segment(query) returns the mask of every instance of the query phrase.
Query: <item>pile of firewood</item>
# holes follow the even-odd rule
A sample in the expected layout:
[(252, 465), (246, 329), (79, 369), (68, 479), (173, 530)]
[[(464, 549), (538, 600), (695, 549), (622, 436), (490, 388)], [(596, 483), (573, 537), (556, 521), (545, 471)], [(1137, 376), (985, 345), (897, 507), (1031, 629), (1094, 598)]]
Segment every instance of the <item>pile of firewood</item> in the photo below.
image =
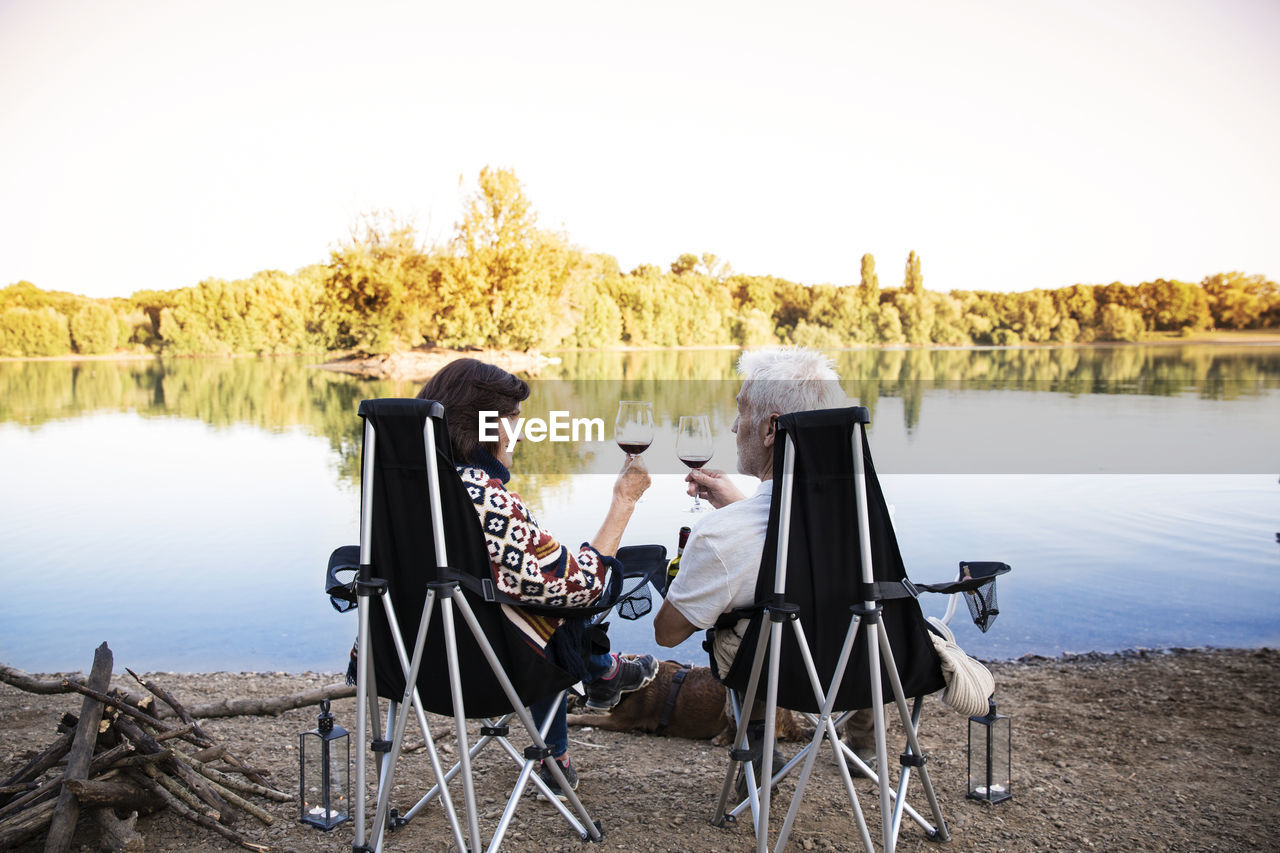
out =
[[(92, 670), (87, 681), (63, 680), (61, 686), (84, 696), (80, 715), (64, 714), (55, 740), (14, 774), (0, 782), (0, 850), (7, 849), (47, 832), (46, 852), (69, 850), (80, 815), (90, 815), (98, 826), (104, 850), (141, 851), (145, 842), (134, 827), (138, 814), (168, 809), (250, 850), (266, 850), (234, 829), (244, 812), (267, 825), (274, 818), (250, 798), (263, 798), (280, 802), (295, 800), (297, 795), (281, 791), (222, 747), (214, 743), (189, 711), (162, 687), (127, 670), (150, 695), (141, 696), (120, 688), (110, 689), (113, 655), (105, 642), (96, 650)], [(164, 712), (156, 706), (157, 700), (169, 707)]]

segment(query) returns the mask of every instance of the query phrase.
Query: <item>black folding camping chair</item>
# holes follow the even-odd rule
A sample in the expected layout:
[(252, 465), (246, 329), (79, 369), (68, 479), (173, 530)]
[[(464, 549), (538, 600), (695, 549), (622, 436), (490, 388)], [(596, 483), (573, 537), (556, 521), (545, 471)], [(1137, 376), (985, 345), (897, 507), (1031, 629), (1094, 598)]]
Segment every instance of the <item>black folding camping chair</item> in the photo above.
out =
[[(864, 849), (875, 849), (853, 782), (849, 762), (878, 786), (883, 850), (894, 851), (904, 813), (919, 824), (930, 839), (945, 841), (949, 835), (917, 735), (924, 696), (947, 686), (917, 596), (921, 590), (960, 594), (994, 586), (994, 575), (1009, 570), (1001, 563), (969, 564), (973, 576), (956, 583), (917, 586), (907, 578), (887, 506), (873, 467), (866, 437), (867, 409), (858, 407), (789, 414), (779, 418), (769, 525), (755, 593), (756, 604), (728, 616), (723, 625), (751, 619), (734, 662), (723, 678), (730, 690), (738, 729), (713, 823), (721, 825), (751, 809), (759, 853), (767, 851), (772, 785), (799, 768), (795, 790), (774, 849), (786, 847), (821, 745), (831, 744)], [(805, 712), (816, 727), (812, 741), (775, 773), (773, 763), (777, 707)], [(873, 770), (840, 740), (838, 728), (856, 709), (873, 709), (877, 767)], [(896, 705), (906, 736), (897, 785), (893, 784), (886, 747), (885, 697)], [(765, 731), (757, 769), (747, 746), (748, 717), (762, 685), (763, 676)], [(918, 774), (932, 817), (932, 823), (906, 801), (912, 774)], [(735, 805), (729, 800), (739, 773), (746, 784), (747, 797)], [(995, 615), (988, 608), (982, 630)]]
[[(360, 545), (337, 548), (330, 560), (325, 587), (339, 609), (358, 607), (356, 760), (353, 813), (356, 851), (381, 851), (386, 829), (403, 826), (433, 799), (439, 799), (458, 850), (486, 850), (481, 839), (471, 761), (486, 744), (496, 743), (521, 769), (487, 849), (498, 850), (526, 786), (532, 781), (581, 839), (602, 840), (602, 831), (552, 761), (547, 765), (568, 801), (568, 807), (553, 796), (535, 769), (549, 753), (544, 739), (551, 720), (533, 720), (529, 706), (553, 694), (562, 695), (577, 679), (547, 659), (518, 632), (502, 608), (526, 606), (497, 591), (479, 518), (453, 465), (443, 407), (432, 401), (394, 398), (362, 401), (358, 414), (364, 419)], [(402, 816), (390, 810), (396, 771), (410, 717), (417, 717), (436, 784)], [(660, 577), (666, 562), (663, 546), (634, 546), (618, 551), (627, 576), (637, 581), (613, 600), (623, 615), (633, 619), (648, 610), (646, 582)], [(428, 727), (425, 711), (454, 717), (458, 762), (446, 773)], [(370, 747), (377, 758), (378, 786), (375, 815), (371, 827), (366, 822), (365, 767)], [(594, 608), (528, 608), (547, 616), (599, 618), (612, 604)], [(449, 790), (450, 781), (461, 775), (467, 841)], [(513, 718), (532, 742), (522, 752), (508, 740)], [(380, 697), (390, 700), (385, 730), (376, 732)], [(468, 737), (467, 719), (481, 719), (480, 736), (473, 745)]]

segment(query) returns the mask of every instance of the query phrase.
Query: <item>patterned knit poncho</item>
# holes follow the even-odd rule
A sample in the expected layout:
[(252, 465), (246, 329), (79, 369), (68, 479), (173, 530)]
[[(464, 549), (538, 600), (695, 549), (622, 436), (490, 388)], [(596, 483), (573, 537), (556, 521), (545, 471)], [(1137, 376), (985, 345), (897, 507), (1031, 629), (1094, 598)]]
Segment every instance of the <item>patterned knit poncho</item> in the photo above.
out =
[[(601, 554), (588, 543), (583, 543), (574, 555), (550, 533), (539, 525), (519, 495), (504, 488), (510, 476), (505, 467), (487, 454), (481, 453), (480, 466), (458, 465), (457, 470), (480, 518), (490, 558), (495, 582), (500, 591), (514, 598), (534, 604), (562, 607), (585, 607), (595, 603), (611, 583), (611, 571), (622, 569), (616, 559)], [(545, 651), (553, 633), (564, 623), (563, 619), (538, 616), (503, 604), (507, 617), (537, 647)]]

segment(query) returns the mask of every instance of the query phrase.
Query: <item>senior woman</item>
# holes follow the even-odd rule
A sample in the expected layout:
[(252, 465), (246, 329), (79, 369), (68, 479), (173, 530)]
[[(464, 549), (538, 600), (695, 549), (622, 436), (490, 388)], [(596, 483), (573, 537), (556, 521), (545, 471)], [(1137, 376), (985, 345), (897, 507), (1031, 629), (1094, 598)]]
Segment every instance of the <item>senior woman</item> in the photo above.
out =
[[(596, 535), (573, 552), (539, 524), (518, 494), (506, 490), (513, 459), (515, 420), (530, 392), (528, 383), (497, 367), (475, 359), (465, 358), (450, 362), (425, 384), (416, 397), (437, 401), (445, 407), (453, 460), (482, 522), (495, 582), (506, 595), (533, 603), (585, 608), (600, 601), (622, 569), (615, 556), (636, 502), (651, 482), (641, 458), (629, 457), (614, 484), (608, 509)], [(538, 617), (519, 611), (519, 627), (557, 663), (587, 683), (587, 706), (595, 711), (612, 709), (622, 694), (646, 686), (657, 673), (657, 661), (648, 654), (631, 661), (614, 654), (592, 653), (584, 644), (580, 621)], [(546, 743), (572, 789), (577, 789), (577, 773), (569, 758), (565, 702), (559, 701)], [(500, 428), (497, 442), (480, 441), (480, 412), (498, 412)], [(538, 772), (553, 793), (565, 799), (544, 761)], [(542, 721), (558, 697), (553, 696), (534, 705), (532, 711)]]

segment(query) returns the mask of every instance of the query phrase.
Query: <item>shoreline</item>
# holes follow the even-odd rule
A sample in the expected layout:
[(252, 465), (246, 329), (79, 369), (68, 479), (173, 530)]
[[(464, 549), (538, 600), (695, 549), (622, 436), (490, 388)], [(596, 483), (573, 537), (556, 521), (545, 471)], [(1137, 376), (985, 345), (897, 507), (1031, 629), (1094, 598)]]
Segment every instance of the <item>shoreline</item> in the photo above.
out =
[[(933, 699), (926, 700), (920, 738), (951, 836), (947, 850), (1034, 853), (1045, 850), (1228, 851), (1271, 848), (1275, 839), (1265, 816), (1280, 806), (1280, 748), (1273, 740), (1280, 696), (1280, 651), (1264, 650), (1139, 650), (991, 663), (1000, 711), (1012, 719), (1012, 799), (993, 807), (965, 799), (968, 720)], [(570, 730), (571, 753), (582, 781), (577, 793), (605, 829), (608, 848), (629, 851), (745, 851), (754, 848), (749, 821), (718, 828), (709, 823), (726, 767), (725, 748), (708, 741), (575, 727)], [(287, 791), (297, 787), (298, 733), (314, 727), (316, 708), (308, 706), (271, 716), (213, 718), (202, 724), (212, 735)], [(35, 695), (0, 683), (0, 774), (9, 775), (48, 744), (62, 712), (79, 712), (79, 694)], [(855, 840), (849, 802), (828, 753), (822, 756), (804, 800), (790, 850), (848, 850)], [(319, 686), (321, 677), (274, 674), (155, 675), (144, 674), (189, 706), (230, 698), (279, 696)], [(327, 853), (351, 844), (350, 824), (325, 834), (299, 824), (294, 803), (272, 803), (270, 826), (250, 821), (238, 827), (246, 836), (277, 851)], [(586, 850), (551, 808), (526, 793), (503, 848), (513, 853)], [(138, 817), (137, 828), (154, 850), (235, 850), (231, 843), (166, 811)], [(495, 750), (484, 750), (475, 764), (481, 831), (488, 840), (517, 769)], [(388, 838), (387, 851), (448, 851), (450, 835), (441, 809), (433, 804)], [(404, 789), (393, 804), (404, 809), (424, 793), (431, 775), (419, 734), (412, 734), (396, 782)], [(855, 788), (874, 835), (878, 832), (878, 803), (870, 783), (859, 777)], [(904, 823), (899, 850), (918, 853), (937, 850), (910, 821)], [(454, 754), (450, 720), (431, 714), (430, 725), (446, 761)], [(355, 728), (355, 699), (346, 697), (332, 703), (339, 725)], [(795, 783), (790, 777), (779, 784), (773, 831), (780, 826)], [(80, 822), (74, 844), (96, 849), (95, 824), (89, 818)], [(902, 738), (895, 722), (889, 728), (891, 755), (895, 757)], [(43, 850), (43, 837), (12, 848), (19, 853)], [(778, 744), (785, 757), (794, 756), (802, 744), (793, 740)], [(928, 813), (916, 779), (909, 799)]]
[(425, 381), (450, 362), (465, 358), (476, 358), (497, 366), (512, 373), (536, 373), (544, 367), (558, 363), (561, 359), (542, 355), (538, 350), (520, 351), (492, 349), (458, 350), (433, 347), (380, 355), (345, 355), (314, 366), (320, 369), (349, 374), (371, 379), (419, 382)]
[[(1191, 646), (1133, 647), (1112, 651), (1062, 652), (1055, 656), (1028, 652), (1013, 658), (997, 658), (977, 657), (981, 662), (989, 666), (1009, 666), (1054, 664), (1071, 665), (1134, 661), (1155, 658), (1217, 653), (1238, 654), (1271, 653), (1280, 648), (1264, 644), (1257, 646)], [(339, 680), (345, 677), (345, 670), (220, 669), (176, 670), (155, 669), (149, 671), (160, 674), (184, 677), (219, 676), (275, 677), (282, 678), (324, 678)], [(59, 670), (31, 671), (0, 659), (0, 665), (6, 665), (31, 677), (56, 680), (72, 677), (83, 677), (87, 674), (82, 670)], [(696, 660), (693, 665), (705, 665), (704, 661)]]
[[(382, 361), (421, 352), (437, 359), (447, 352), (449, 358), (470, 357), (493, 357), (533, 363), (543, 366), (556, 363), (559, 359), (545, 354), (592, 352), (728, 351), (750, 349), (736, 345), (686, 345), (662, 347), (620, 346), (585, 348), (552, 348), (526, 351), (478, 349), (474, 350), (453, 350), (434, 348), (360, 357), (344, 351), (264, 354), (200, 355), (168, 356), (152, 352), (122, 352), (93, 355), (74, 354), (24, 357), (0, 356), (0, 362), (49, 362), (175, 360), (217, 358), (286, 358), (312, 356), (328, 359), (312, 366), (333, 371), (361, 375), (359, 369), (345, 369), (342, 364), (363, 361)], [(1012, 351), (1021, 350), (1114, 348), (1127, 347), (1199, 345), (1216, 346), (1263, 346), (1280, 345), (1280, 330), (1240, 330), (1236, 331), (1218, 331), (1182, 337), (1173, 334), (1137, 341), (1107, 341), (1060, 343), (1024, 343), (1012, 346), (972, 344), (964, 345), (936, 344), (857, 344), (839, 347), (822, 347), (822, 351), (885, 350), (894, 351), (936, 350), (941, 351)]]

